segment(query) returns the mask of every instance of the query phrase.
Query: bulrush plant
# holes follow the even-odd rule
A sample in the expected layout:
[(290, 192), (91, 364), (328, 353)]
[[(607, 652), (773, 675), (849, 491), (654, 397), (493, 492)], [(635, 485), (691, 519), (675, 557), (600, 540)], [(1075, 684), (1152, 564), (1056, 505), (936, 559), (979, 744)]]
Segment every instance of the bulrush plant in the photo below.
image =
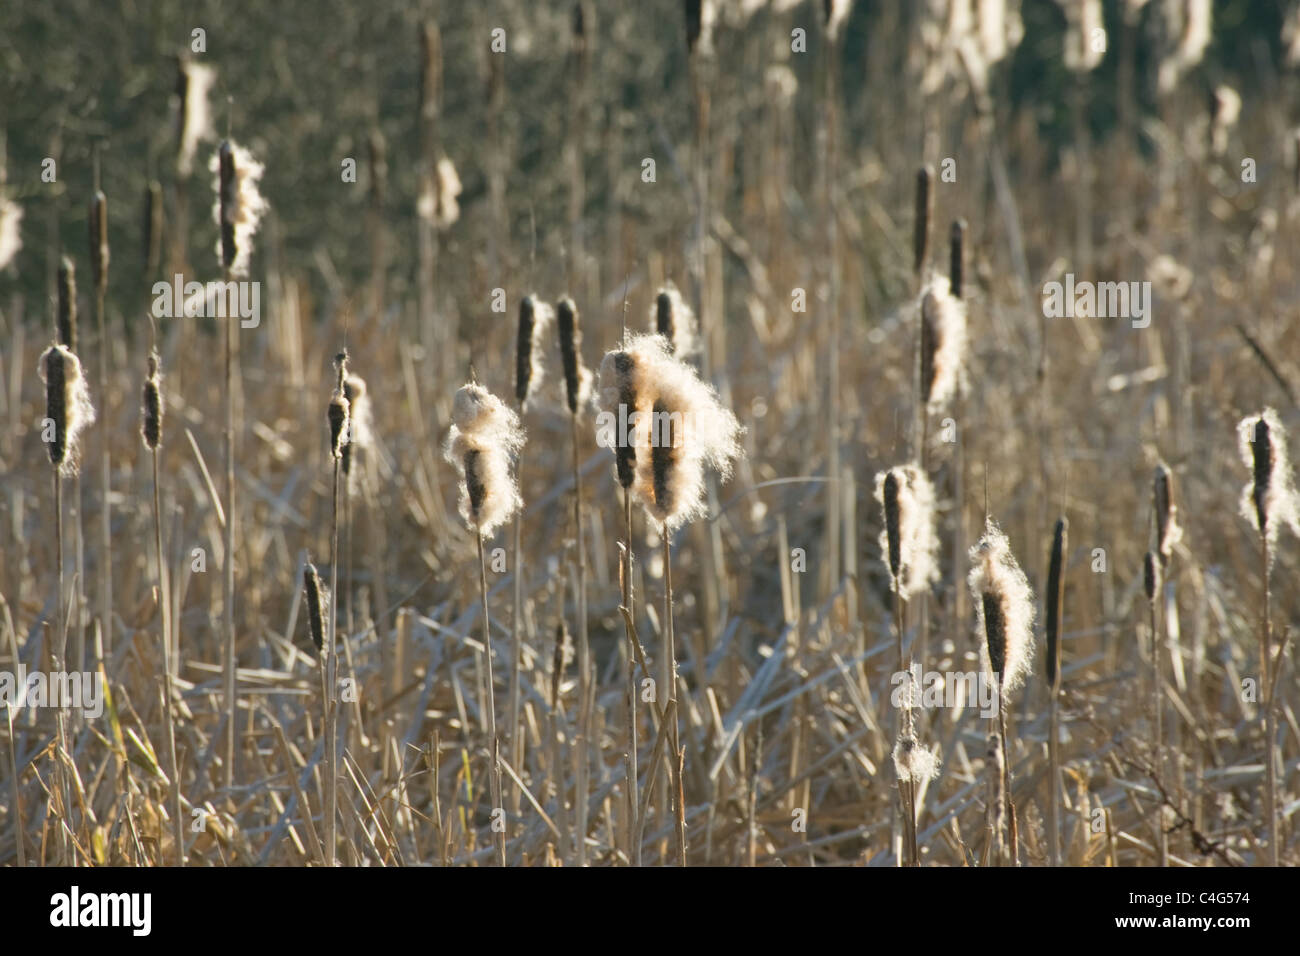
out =
[(934, 493), (931, 483), (919, 467), (907, 464), (876, 474), (875, 497), (881, 507), (884, 525), (879, 540), (882, 556), (889, 571), (891, 589), (894, 594), (894, 621), (899, 673), (905, 675), (905, 692), (894, 756), (903, 810), (903, 865), (914, 866), (920, 864), (916, 833), (917, 808), (915, 801), (918, 787), (932, 779), (937, 770), (933, 755), (926, 761), (917, 739), (913, 709), (915, 687), (910, 651), (905, 649), (904, 606), (909, 597), (923, 595), (938, 577), (938, 541), (934, 527)]
[(164, 408), (159, 356), (151, 352), (148, 361), (148, 373), (142, 386), (141, 439), (151, 458), (155, 554), (157, 563), (157, 585), (161, 625), (160, 630), (163, 663), (162, 692), (170, 778), (169, 799), (173, 820), (176, 861), (178, 866), (185, 866), (184, 824), (181, 813), (180, 770), (176, 756), (171, 653), (172, 646), (170, 584), (163, 547), (159, 459), (162, 442), (162, 427)]
[(651, 314), (652, 330), (664, 338), (669, 353), (680, 359), (688, 359), (697, 354), (700, 347), (696, 317), (675, 286), (670, 281), (657, 293)]
[(588, 637), (586, 580), (586, 557), (582, 513), (582, 488), (580, 462), (578, 419), (590, 398), (593, 377), (582, 361), (581, 346), (582, 340), (578, 310), (573, 300), (567, 296), (557, 303), (556, 318), (563, 373), (564, 395), (570, 415), (574, 488), (574, 520), (577, 554), (577, 618), (579, 698), (577, 744), (579, 754), (577, 770), (577, 831), (576, 852), (578, 866), (586, 864), (587, 787), (589, 762), (587, 756), (594, 691), (594, 676)]
[[(210, 163), (216, 197), (212, 213), (220, 231), (216, 249), (223, 272), (224, 294), (229, 296), (231, 277), (245, 278), (248, 274), (253, 238), (268, 207), (257, 188), (264, 168), (243, 148), (225, 139)], [(234, 774), (237, 686), (234, 611), (234, 546), (237, 517), (234, 474), (235, 442), (235, 395), (238, 375), (233, 320), (227, 318), (224, 329), (224, 382), (225, 416), (224, 448), (225, 480), (223, 564), (224, 688), (225, 735), (223, 753), (224, 785), (228, 788), (233, 784)], [(227, 315), (234, 315), (237, 310), (229, 309)]]
[(1252, 481), (1243, 488), (1240, 505), (1241, 515), (1251, 523), (1259, 535), (1262, 614), (1260, 624), (1260, 698), (1263, 703), (1265, 780), (1264, 801), (1267, 820), (1269, 864), (1276, 867), (1280, 861), (1275, 742), (1276, 687), (1286, 642), (1279, 643), (1275, 656), (1272, 643), (1270, 571), (1280, 528), (1285, 525), (1300, 537), (1300, 497), (1297, 493), (1288, 452), (1287, 436), (1275, 411), (1267, 407), (1259, 414), (1247, 417), (1238, 426), (1240, 453), (1244, 464), (1252, 470)]
[[(92, 283), (94, 295), (96, 344), (98, 361), (99, 385), (106, 416), (109, 408), (108, 377), (110, 342), (106, 331), (105, 306), (109, 272), (110, 250), (108, 235), (108, 212), (106, 195), (99, 187), (99, 164), (96, 154), (95, 171), (96, 187), (88, 208), (88, 228)], [(105, 654), (109, 651), (112, 641), (112, 578), (111, 475), (110, 436), (105, 435), (100, 443), (100, 544), (98, 593), (101, 637)]]
[[(46, 417), (42, 424), (42, 435), (52, 467), (54, 500), (57, 576), (56, 622), (50, 668), (57, 674), (65, 669), (68, 622), (70, 615), (64, 581), (63, 478), (77, 473), (80, 435), (94, 421), (95, 415), (80, 362), (67, 346), (57, 343), (50, 346), (40, 357), (40, 373), (46, 388)], [(66, 764), (71, 758), (68, 743), (65, 709), (61, 702), (56, 710), (58, 751), (55, 755), (55, 774), (61, 802), (59, 841), (66, 865), (76, 865), (70, 842), (71, 812), (71, 791)]]
[(1049, 696), (1049, 779), (1048, 824), (1049, 860), (1052, 866), (1059, 866), (1061, 861), (1061, 789), (1059, 750), (1059, 704), (1062, 678), (1061, 671), (1061, 639), (1063, 631), (1064, 592), (1068, 536), (1068, 520), (1063, 514), (1055, 523), (1049, 559), (1045, 620), (1046, 673)]
[(336, 355), (335, 360), (337, 383), (327, 406), (327, 418), (330, 430), (330, 455), (332, 463), (332, 485), (329, 598), (328, 603), (328, 625), (325, 635), (325, 735), (327, 786), (326, 791), (326, 866), (335, 866), (337, 847), (336, 831), (337, 819), (337, 721), (338, 715), (337, 692), (337, 587), (340, 492), (344, 452), (349, 442), (349, 404), (345, 391), (347, 375), (347, 350)]
[[(545, 343), (554, 319), (554, 310), (534, 293), (521, 298), (519, 311), (516, 342), (515, 394), (518, 415), (521, 419), (546, 380)], [(520, 728), (523, 625), (524, 551), (522, 541), (522, 509), (517, 509), (513, 521), (514, 578), (510, 678), (508, 703), (511, 767), (523, 766), (523, 749), (525, 737)]]
[[(671, 549), (673, 532), (707, 513), (704, 497), (704, 469), (710, 467), (726, 480), (736, 459), (743, 453), (738, 442), (742, 431), (732, 412), (721, 405), (714, 390), (702, 381), (691, 366), (666, 354), (662, 338), (644, 337), (630, 339), (622, 350), (608, 354), (602, 364), (603, 404), (615, 397), (631, 398), (639, 413), (634, 444), (635, 457), (627, 456), (620, 467), (620, 484), (631, 470), (633, 487), (652, 521), (658, 525), (664, 547), (664, 679), (668, 701), (664, 711), (672, 754), (672, 788), (675, 793), (678, 864), (686, 866), (684, 791), (682, 777), (684, 755), (677, 726), (677, 674), (673, 608)], [(625, 425), (616, 418), (613, 424), (604, 416), (598, 432), (599, 444), (621, 450), (629, 439)], [(703, 669), (703, 661), (696, 661), (697, 670)]]
[[(459, 511), (476, 541), (479, 563), (479, 582), (483, 616), (483, 651), (485, 658), (487, 699), (484, 704), (487, 720), (493, 819), (503, 810), (499, 740), (496, 722), (492, 647), (485, 559), (483, 541), (490, 537), (523, 506), (512, 470), (512, 461), (523, 447), (525, 436), (517, 416), (503, 401), (472, 381), (458, 389), (453, 404), (453, 422), (445, 446), (445, 457), (457, 468), (460, 479)], [(497, 843), (497, 862), (500, 867), (506, 864), (504, 827), (494, 827)]]
[[(979, 632), (982, 671), (993, 684), (997, 704), (996, 731), (1001, 762), (1000, 769), (990, 764), (990, 771), (1002, 775), (1000, 789), (1006, 807), (990, 807), (991, 858), (1000, 865), (1008, 848), (1011, 865), (1018, 864), (1018, 830), (1011, 785), (1010, 756), (1007, 745), (1006, 702), (1008, 694), (1020, 686), (1029, 672), (1033, 648), (1033, 598), (1027, 578), (1012, 554), (1008, 540), (991, 518), (986, 518), (983, 536), (970, 551), (971, 568), (968, 579), (975, 607)], [(1009, 841), (1004, 841), (1003, 820), (1009, 829)]]
[(638, 790), (637, 700), (636, 667), (643, 654), (634, 628), (633, 559), (633, 497), (636, 478), (638, 447), (647, 450), (651, 410), (642, 406), (642, 400), (650, 394), (645, 375), (657, 362), (666, 359), (666, 338), (661, 331), (657, 335), (625, 336), (623, 348), (605, 353), (599, 369), (597, 400), (602, 416), (612, 418), (618, 431), (610, 444), (614, 451), (616, 480), (622, 490), (624, 538), (621, 549), (620, 577), (622, 609), (627, 647), (627, 685), (626, 694), (628, 807), (630, 836), (629, 859), (632, 866), (641, 866), (640, 824)]

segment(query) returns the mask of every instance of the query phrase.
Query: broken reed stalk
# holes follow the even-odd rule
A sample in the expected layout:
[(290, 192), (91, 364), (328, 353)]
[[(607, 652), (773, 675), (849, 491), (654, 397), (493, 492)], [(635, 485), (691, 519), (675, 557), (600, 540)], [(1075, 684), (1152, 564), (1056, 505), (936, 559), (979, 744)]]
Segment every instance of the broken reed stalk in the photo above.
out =
[[(1160, 566), (1155, 553), (1148, 551), (1144, 558), (1144, 591), (1148, 604), (1151, 639), (1151, 704), (1153, 715), (1156, 772), (1160, 778), (1163, 787), (1165, 775), (1163, 721), (1163, 673), (1160, 635), (1157, 626), (1157, 599), (1160, 589)], [(1154, 823), (1157, 847), (1157, 860), (1160, 867), (1168, 866), (1168, 836), (1163, 823), (1163, 802), (1157, 802)]]
[(1264, 412), (1254, 423), (1250, 446), (1253, 459), (1253, 487), (1251, 492), (1260, 540), (1260, 560), (1262, 611), (1260, 630), (1260, 696), (1264, 704), (1264, 757), (1265, 765), (1264, 802), (1267, 819), (1269, 864), (1275, 867), (1279, 865), (1277, 784), (1274, 745), (1276, 735), (1274, 689), (1271, 646), (1271, 616), (1269, 500), (1271, 487), (1276, 480), (1284, 489), (1287, 480), (1285, 455), (1279, 467), (1274, 451), (1268, 412)]
[(683, 776), (684, 756), (680, 742), (677, 715), (677, 665), (673, 611), (671, 560), (671, 536), (666, 522), (661, 527), (664, 551), (665, 594), (664, 603), (664, 624), (667, 654), (668, 672), (670, 676), (669, 692), (669, 704), (673, 711), (672, 722), (669, 728), (669, 741), (672, 752), (671, 784), (674, 794), (678, 860), (680, 867), (687, 866), (686, 850)]
[(637, 658), (636, 637), (629, 622), (634, 620), (632, 526), (632, 490), (630, 485), (623, 488), (625, 539), (623, 551), (622, 598), (623, 606), (626, 610), (625, 629), (627, 640), (627, 740), (628, 754), (626, 763), (630, 865), (638, 867), (642, 866), (642, 848), (639, 836), (638, 791), (639, 786), (636, 663)]
[(483, 642), (487, 674), (486, 678), (487, 694), (488, 726), (492, 771), (490, 775), (491, 795), (493, 803), (493, 816), (497, 845), (497, 862), (500, 867), (506, 867), (504, 820), (500, 829), (495, 825), (497, 812), (503, 812), (502, 799), (502, 782), (495, 710), (493, 665), (486, 569), (482, 534), (476, 526), (475, 533), (479, 563), (479, 580), (483, 614)]
[(1049, 777), (1048, 825), (1049, 861), (1053, 867), (1061, 865), (1061, 839), (1062, 817), (1059, 747), (1059, 708), (1061, 684), (1060, 648), (1064, 603), (1064, 565), (1068, 534), (1068, 520), (1062, 515), (1055, 524), (1049, 562), (1045, 632), (1047, 648), (1047, 677), (1049, 693)]
[[(90, 203), (88, 219), (98, 354), (99, 381), (106, 415), (108, 406), (108, 353), (110, 345), (105, 326), (105, 302), (110, 254), (107, 229), (107, 204), (105, 195), (99, 188), (98, 154), (96, 150), (95, 165), (96, 190)], [(100, 626), (103, 652), (107, 657), (112, 643), (112, 568), (111, 491), (111, 463), (108, 437), (101, 440), (100, 471), (101, 496), (100, 509), (100, 530), (101, 552), (98, 564), (99, 581)]]
[(186, 859), (180, 790), (180, 770), (176, 754), (171, 651), (171, 606), (170, 585), (164, 557), (161, 517), (160, 474), (160, 451), (163, 408), (158, 371), (158, 355), (150, 353), (149, 372), (143, 387), (142, 439), (151, 456), (155, 550), (157, 563), (157, 583), (161, 616), (161, 635), (163, 655), (163, 670), (162, 691), (171, 783), (169, 796), (173, 821), (177, 866), (184, 867)]

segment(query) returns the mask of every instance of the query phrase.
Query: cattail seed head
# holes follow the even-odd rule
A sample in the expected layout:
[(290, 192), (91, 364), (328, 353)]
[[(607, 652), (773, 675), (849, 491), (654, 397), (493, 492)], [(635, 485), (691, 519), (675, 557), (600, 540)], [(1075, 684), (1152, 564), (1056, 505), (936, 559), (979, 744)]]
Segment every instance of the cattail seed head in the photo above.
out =
[[(602, 415), (598, 422), (598, 443), (615, 451), (617, 480), (622, 488), (630, 489), (636, 480), (638, 453), (649, 454), (653, 396), (653, 383), (648, 376), (649, 370), (668, 358), (665, 339), (655, 334), (630, 334), (623, 349), (608, 352), (602, 360), (599, 371), (598, 406)], [(600, 427), (601, 421), (609, 422), (611, 427), (605, 430)]]
[(349, 443), (349, 403), (345, 393), (346, 369), (346, 351), (336, 358), (336, 366), (338, 370), (338, 384), (331, 396), (327, 411), (327, 416), (330, 426), (331, 454), (336, 459), (342, 459), (344, 447)]
[(668, 347), (667, 352), (680, 358), (686, 358), (695, 354), (698, 349), (696, 330), (696, 317), (673, 284), (668, 283), (657, 294), (651, 317), (653, 331), (664, 337)]
[(577, 307), (571, 298), (565, 297), (558, 303), (556, 311), (567, 404), (571, 413), (576, 415), (589, 398), (591, 374), (581, 361), (581, 346), (582, 338)]
[(1242, 490), (1241, 513), (1271, 545), (1275, 542), (1281, 526), (1289, 526), (1295, 534), (1300, 535), (1300, 497), (1297, 493), (1288, 452), (1287, 436), (1275, 411), (1267, 407), (1263, 412), (1245, 419), (1239, 424), (1239, 448), (1243, 463), (1252, 470), (1252, 481)]
[(1018, 687), (1029, 671), (1033, 647), (1032, 625), (1034, 614), (1032, 595), (1027, 578), (1012, 555), (1008, 540), (992, 520), (988, 518), (982, 538), (970, 551), (972, 566), (968, 580), (973, 597), (982, 638), (981, 657), (986, 674), (999, 676), (1003, 690), (1010, 691)]
[(1060, 671), (1060, 642), (1064, 601), (1065, 556), (1068, 537), (1068, 520), (1062, 515), (1055, 524), (1049, 562), (1045, 631), (1047, 648), (1046, 659), (1048, 685), (1054, 690), (1058, 687), (1058, 679)]
[(94, 421), (95, 414), (80, 363), (75, 354), (61, 343), (49, 347), (42, 355), (40, 361), (41, 376), (46, 385), (46, 417), (51, 428), (47, 445), (49, 458), (53, 466), (63, 475), (76, 474), (78, 457), (78, 441), (81, 431)]
[(258, 188), (265, 167), (244, 148), (225, 139), (221, 144), (210, 165), (210, 171), (216, 176), (215, 185), (217, 200), (213, 209), (214, 218), (220, 230), (217, 250), (222, 266), (234, 276), (242, 277), (248, 275), (253, 238), (268, 207)]
[(156, 352), (149, 356), (148, 375), (144, 383), (142, 393), (142, 417), (141, 428), (142, 438), (146, 447), (151, 450), (156, 450), (160, 446), (162, 426), (163, 404), (160, 385), (159, 359)]
[(937, 777), (939, 769), (939, 760), (933, 751), (921, 745), (913, 732), (907, 731), (898, 736), (892, 757), (899, 781), (911, 781), (915, 783), (923, 783)]
[(345, 477), (350, 476), (352, 462), (355, 454), (370, 445), (372, 424), (371, 408), (366, 383), (360, 376), (350, 372), (345, 372), (342, 390), (348, 411), (346, 433), (342, 451), (342, 471)]
[(927, 282), (921, 295), (921, 397), (931, 415), (940, 412), (966, 387), (967, 318), (965, 303), (951, 293), (948, 279), (935, 273)]
[(1155, 553), (1148, 551), (1144, 557), (1144, 592), (1149, 604), (1154, 604), (1160, 583), (1160, 563)]
[(959, 219), (952, 222), (950, 234), (950, 258), (949, 283), (951, 295), (958, 301), (962, 300), (963, 292), (964, 264), (964, 237), (966, 229), (966, 223), (964, 219)]
[(93, 285), (97, 296), (104, 296), (107, 287), (110, 252), (107, 227), (108, 223), (107, 203), (105, 194), (97, 189), (89, 205), (89, 235)]
[(75, 267), (69, 256), (62, 256), (58, 270), (57, 298), (57, 337), (58, 343), (75, 352), (77, 345), (77, 302), (75, 272)]
[(22, 207), (0, 194), (0, 271), (8, 266), (22, 246), (20, 226), (23, 214)]
[(918, 170), (916, 182), (914, 240), (914, 273), (920, 276), (928, 259), (932, 210), (932, 188), (934, 169), (927, 163)]
[(524, 434), (516, 414), (499, 399), (477, 384), (471, 383), (461, 387), (456, 394), (453, 406), (453, 422), (444, 451), (446, 459), (457, 467), (461, 480), (460, 512), (468, 527), (487, 539), (523, 505), (511, 468), (512, 459), (524, 445)]
[(685, 27), (688, 55), (694, 54), (702, 32), (702, 0), (684, 0), (684, 9)]
[(530, 397), (538, 392), (545, 380), (545, 367), (543, 342), (551, 324), (554, 320), (554, 310), (535, 295), (530, 295), (521, 300), (517, 338), (515, 396), (521, 409), (525, 408)]
[(178, 62), (178, 70), (176, 91), (179, 103), (178, 122), (177, 172), (182, 180), (188, 179), (192, 170), (193, 160), (199, 141), (211, 138), (213, 133), (208, 101), (208, 94), (215, 80), (215, 72), (212, 68), (197, 62), (182, 58)]
[(321, 580), (314, 564), (308, 561), (304, 568), (303, 577), (310, 637), (318, 653), (323, 653), (325, 646), (325, 631), (327, 591)]
[(921, 468), (912, 464), (892, 468), (875, 476), (875, 496), (882, 509), (884, 525), (878, 542), (891, 575), (891, 589), (908, 599), (923, 592), (938, 579), (938, 540), (934, 526), (934, 492), (932, 484)]
[(1156, 525), (1157, 551), (1162, 567), (1166, 567), (1171, 556), (1174, 546), (1181, 540), (1182, 530), (1178, 522), (1178, 511), (1174, 491), (1172, 474), (1168, 466), (1161, 462), (1156, 466), (1153, 478), (1153, 507)]

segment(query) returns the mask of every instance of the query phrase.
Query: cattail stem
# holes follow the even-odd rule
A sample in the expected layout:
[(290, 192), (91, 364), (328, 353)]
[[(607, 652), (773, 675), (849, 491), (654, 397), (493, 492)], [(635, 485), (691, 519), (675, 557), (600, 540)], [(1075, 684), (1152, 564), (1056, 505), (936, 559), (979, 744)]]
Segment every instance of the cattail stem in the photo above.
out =
[[(1165, 746), (1163, 730), (1163, 673), (1161, 649), (1162, 640), (1157, 624), (1157, 603), (1154, 597), (1149, 601), (1149, 610), (1151, 635), (1152, 677), (1152, 706), (1155, 731), (1154, 740), (1156, 754), (1155, 767), (1163, 787), (1165, 783)], [(1155, 822), (1158, 867), (1168, 866), (1168, 836), (1164, 824), (1164, 805), (1161, 801), (1156, 807)]]
[(672, 786), (675, 792), (677, 845), (679, 865), (683, 867), (687, 866), (686, 851), (684, 797), (682, 774), (684, 755), (681, 748), (677, 717), (677, 663), (675, 647), (675, 636), (672, 606), (671, 537), (666, 523), (661, 526), (664, 550), (665, 594), (664, 624), (670, 680), (668, 689), (670, 705), (673, 709), (672, 723), (669, 728), (672, 753)]
[[(101, 630), (103, 649), (106, 658), (111, 649), (112, 639), (112, 579), (111, 480), (110, 443), (106, 433), (101, 444), (101, 497), (100, 512), (101, 550), (99, 564), (99, 587)], [(98, 341), (99, 386), (103, 390), (104, 416), (108, 418), (108, 351), (110, 347), (105, 328), (105, 295), (102, 281), (97, 283), (95, 302), (96, 326)]]
[(1000, 676), (995, 676), (998, 704), (998, 724), (997, 728), (1002, 756), (1002, 788), (1005, 805), (1005, 823), (1009, 832), (1009, 845), (1011, 866), (1018, 865), (1018, 839), (1011, 785), (1010, 756), (1008, 752), (1005, 705), (1006, 701), (1003, 683)]
[[(627, 714), (628, 734), (627, 783), (629, 842), (629, 859), (632, 866), (641, 867), (641, 846), (638, 813), (639, 804), (638, 795), (639, 776), (638, 757), (636, 661), (635, 636), (629, 626), (627, 632), (628, 644), (627, 651), (628, 657)], [(625, 544), (623, 558), (624, 563), (622, 596), (623, 606), (627, 612), (626, 622), (633, 619), (633, 589), (632, 578), (634, 565), (632, 547), (632, 493), (630, 487), (624, 489)]]
[(333, 469), (331, 535), (331, 579), (329, 597), (329, 622), (326, 631), (326, 683), (324, 701), (325, 715), (326, 779), (326, 866), (333, 867), (337, 862), (337, 782), (338, 778), (337, 757), (337, 720), (338, 710), (336, 697), (337, 681), (337, 593), (339, 494), (341, 459), (333, 454)]
[(163, 694), (169, 766), (171, 777), (171, 799), (177, 866), (184, 867), (186, 861), (183, 820), (181, 811), (180, 772), (176, 752), (172, 678), (169, 576), (166, 572), (163, 545), (158, 451), (155, 447), (151, 452), (152, 462), (154, 528), (161, 616), (162, 620), (161, 630), (163, 654)]
[[(490, 783), (494, 818), (498, 811), (502, 811), (502, 789), (498, 739), (495, 712), (492, 648), (486, 575), (486, 565), (483, 546), (483, 538), (476, 526), (475, 533), (479, 562), (479, 579), (483, 613), (483, 641), (486, 664), (486, 670), (489, 746), (491, 765)], [(505, 831), (503, 827), (496, 832), (498, 866), (506, 866), (505, 841)]]
[[(57, 547), (57, 585), (58, 589), (55, 652), (52, 656), (51, 669), (56, 673), (64, 669), (63, 661), (66, 651), (68, 611), (65, 591), (62, 489), (62, 474), (57, 464), (54, 469), (54, 501)], [(61, 799), (63, 820), (58, 825), (59, 841), (64, 865), (76, 866), (76, 857), (72, 854), (69, 837), (71, 805), (69, 781), (64, 760), (68, 749), (67, 731), (64, 709), (61, 705), (56, 709), (58, 745), (58, 752), (55, 757), (55, 773)]]
[[(524, 625), (523, 620), (523, 571), (524, 553), (522, 543), (522, 511), (516, 513), (514, 520), (514, 576), (509, 703), (510, 762), (512, 767), (521, 768), (525, 739), (520, 729), (521, 662)], [(512, 788), (512, 810), (518, 810), (520, 795), (518, 789)]]
[[(224, 785), (228, 790), (233, 786), (234, 774), (237, 697), (236, 648), (234, 618), (234, 532), (236, 517), (234, 470), (234, 429), (235, 409), (234, 386), (234, 321), (228, 319), (224, 324), (225, 470), (225, 513), (223, 571), (224, 663), (224, 695), (223, 708), (225, 713), (224, 768)], [(223, 269), (223, 281), (228, 284), (231, 280), (230, 268), (227, 264)], [(333, 862), (333, 844), (331, 840), (329, 851), (331, 866)], [(332, 815), (329, 826), (333, 825)]]
[(1275, 721), (1275, 683), (1273, 679), (1271, 645), (1271, 591), (1269, 577), (1270, 558), (1267, 534), (1261, 529), (1261, 561), (1263, 613), (1261, 627), (1261, 698), (1264, 702), (1265, 811), (1267, 816), (1269, 865), (1275, 867), (1280, 866), (1276, 763), (1274, 750), (1276, 734)]
[(588, 812), (587, 792), (589, 775), (588, 753), (593, 687), (587, 620), (585, 544), (582, 517), (582, 489), (579, 448), (578, 416), (574, 410), (571, 414), (572, 458), (575, 487), (574, 511), (577, 542), (578, 583), (577, 588), (577, 603), (579, 687), (578, 729), (577, 738), (579, 753), (577, 772), (578, 797), (576, 810), (578, 835), (576, 857), (578, 866), (586, 865), (586, 841)]

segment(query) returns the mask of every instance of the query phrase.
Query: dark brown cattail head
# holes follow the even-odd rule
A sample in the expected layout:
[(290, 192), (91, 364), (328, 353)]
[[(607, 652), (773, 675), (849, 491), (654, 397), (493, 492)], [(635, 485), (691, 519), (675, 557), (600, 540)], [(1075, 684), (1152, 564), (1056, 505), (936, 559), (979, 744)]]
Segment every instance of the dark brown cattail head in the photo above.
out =
[(694, 53), (702, 32), (702, 0), (684, 0), (685, 25), (688, 54)]
[[(637, 409), (637, 398), (634, 386), (635, 358), (625, 350), (614, 353), (613, 362), (619, 384), (619, 406), (629, 418)], [(628, 435), (625, 440), (619, 440), (616, 449), (616, 469), (618, 482), (623, 489), (629, 489), (635, 481), (636, 473), (636, 443), (632, 436)]]
[(516, 398), (521, 408), (525, 403), (529, 393), (533, 367), (532, 349), (535, 318), (535, 301), (530, 295), (521, 299), (517, 337), (516, 368)]
[(666, 291), (661, 291), (656, 297), (656, 331), (666, 339), (671, 346), (674, 340), (674, 304), (671, 295)]
[(656, 434), (651, 449), (652, 486), (656, 508), (662, 514), (671, 514), (675, 509), (676, 484), (673, 480), (673, 471), (677, 463), (679, 437), (676, 433), (676, 420), (670, 413), (671, 409), (661, 400), (655, 400), (652, 422), (663, 431)]
[(552, 692), (552, 703), (553, 707), (558, 703), (560, 686), (565, 672), (566, 652), (568, 641), (568, 634), (565, 622), (562, 618), (556, 626), (551, 688)]
[(77, 345), (77, 306), (75, 268), (71, 258), (62, 256), (58, 270), (57, 339), (60, 344), (75, 352)]
[(916, 184), (914, 239), (914, 272), (918, 277), (922, 273), (929, 254), (930, 231), (933, 197), (933, 168), (927, 164), (918, 169)]
[(964, 273), (964, 237), (966, 229), (966, 223), (964, 219), (958, 219), (952, 223), (950, 234), (950, 291), (953, 297), (959, 300), (962, 298)]
[(1048, 684), (1054, 693), (1058, 689), (1060, 650), (1064, 589), (1064, 564), (1068, 533), (1068, 521), (1063, 515), (1055, 524), (1050, 555), (1046, 598), (1047, 602), (1045, 627), (1047, 648), (1046, 661)]
[(44, 376), (46, 385), (46, 417), (53, 425), (52, 440), (47, 443), (47, 451), (52, 466), (61, 470), (67, 458), (68, 447), (67, 438), (68, 411), (66, 382), (67, 378), (67, 353), (64, 348), (54, 347), (47, 351), (43, 357)]
[(307, 608), (309, 631), (313, 643), (319, 654), (325, 650), (325, 589), (314, 565), (309, 560), (304, 567), (303, 577)]
[(480, 518), (487, 495), (486, 485), (480, 468), (481, 454), (480, 450), (472, 448), (465, 452), (464, 463), (466, 490), (469, 500), (470, 510), (476, 524), (480, 524)]
[(1270, 428), (1265, 416), (1260, 416), (1254, 426), (1251, 444), (1253, 455), (1253, 490), (1252, 494), (1259, 531), (1266, 536), (1268, 514), (1267, 499), (1272, 476), (1274, 458), (1270, 436)]
[(234, 148), (228, 139), (221, 143), (219, 150), (219, 198), (220, 242), (222, 265), (224, 269), (229, 269), (235, 261), (238, 254), (235, 224), (237, 213), (237, 174)]
[(107, 285), (110, 253), (107, 228), (108, 220), (106, 195), (98, 189), (92, 198), (89, 208), (89, 233), (92, 279), (96, 296), (104, 296)]
[(1148, 551), (1144, 557), (1144, 592), (1149, 603), (1154, 604), (1160, 581), (1160, 565), (1154, 552)]
[(557, 319), (567, 401), (570, 412), (576, 415), (578, 410), (581, 381), (580, 363), (581, 337), (578, 312), (572, 298), (565, 297), (557, 304)]
[(1156, 549), (1162, 568), (1166, 568), (1172, 553), (1173, 547), (1181, 536), (1177, 520), (1177, 508), (1171, 470), (1163, 462), (1158, 464), (1154, 472), (1152, 489), (1154, 514), (1157, 534)]
[(146, 279), (151, 278), (156, 274), (161, 259), (161, 242), (164, 212), (162, 187), (157, 180), (151, 180), (147, 187), (143, 217), (142, 229)]
[(338, 384), (331, 397), (327, 413), (330, 428), (332, 456), (336, 459), (342, 459), (344, 448), (350, 440), (348, 425), (349, 415), (349, 403), (344, 390), (347, 371), (347, 353), (345, 349), (334, 358), (338, 376)]
[(986, 591), (982, 596), (982, 603), (988, 653), (991, 670), (1001, 681), (1005, 670), (1006, 652), (1006, 633), (1005, 620), (1002, 603), (999, 595), (992, 591)]
[(142, 400), (142, 418), (141, 431), (145, 446), (151, 450), (156, 450), (160, 445), (162, 425), (163, 407), (160, 389), (158, 356), (155, 352), (149, 356), (149, 371), (143, 387)]
[(920, 398), (922, 406), (929, 405), (937, 375), (937, 371), (935, 359), (938, 348), (937, 317), (936, 312), (939, 307), (937, 297), (931, 293), (922, 296), (921, 309), (920, 350)]
[(894, 580), (899, 582), (901, 571), (901, 532), (899, 496), (899, 476), (891, 469), (885, 476), (883, 487), (883, 495), (889, 568)]

